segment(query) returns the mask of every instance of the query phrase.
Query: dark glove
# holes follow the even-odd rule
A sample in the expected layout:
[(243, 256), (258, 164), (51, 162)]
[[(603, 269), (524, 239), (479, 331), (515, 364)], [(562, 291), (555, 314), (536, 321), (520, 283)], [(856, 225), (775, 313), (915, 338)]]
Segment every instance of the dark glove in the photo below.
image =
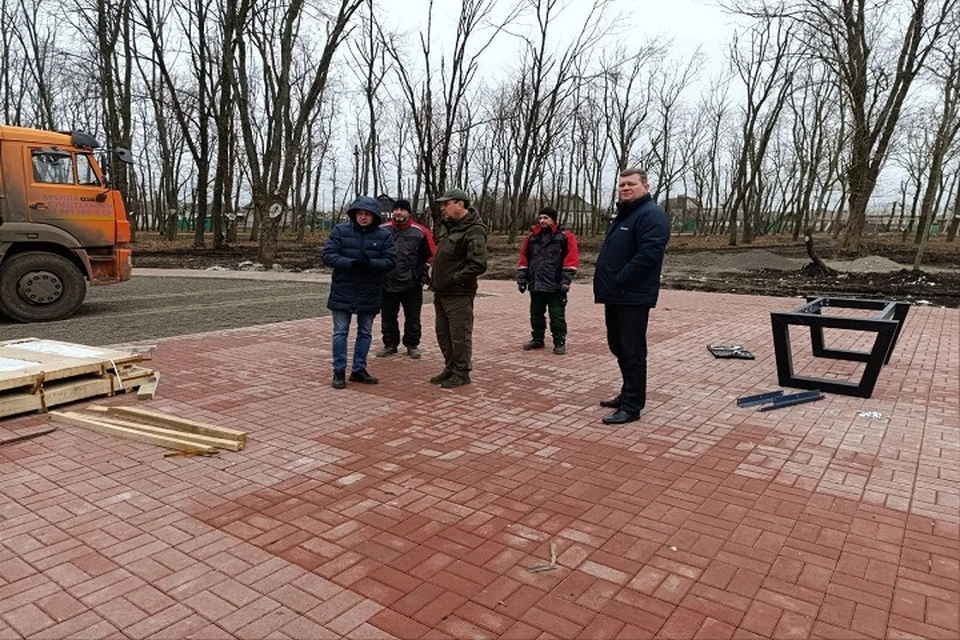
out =
[(360, 270), (364, 270), (370, 268), (370, 259), (366, 254), (362, 254), (359, 259), (353, 259), (351, 262), (351, 266), (355, 269)]
[(570, 284), (562, 284), (560, 290), (561, 295), (565, 297), (566, 297), (569, 292), (570, 288)]
[(527, 283), (525, 282), (518, 282), (518, 289), (521, 294), (525, 293), (525, 292), (527, 288)]

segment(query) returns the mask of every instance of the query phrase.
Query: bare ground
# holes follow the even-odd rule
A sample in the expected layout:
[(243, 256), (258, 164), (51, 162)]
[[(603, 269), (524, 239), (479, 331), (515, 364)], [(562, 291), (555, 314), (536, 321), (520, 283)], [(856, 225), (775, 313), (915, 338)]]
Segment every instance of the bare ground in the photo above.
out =
[[(836, 243), (826, 236), (816, 238), (817, 253), (838, 273), (827, 275), (814, 268), (802, 243), (783, 236), (758, 238), (753, 244), (729, 247), (726, 238), (682, 236), (673, 238), (668, 248), (663, 277), (664, 286), (668, 288), (778, 296), (828, 295), (839, 297), (864, 297), (907, 300), (915, 303), (960, 308), (960, 242), (947, 243), (945, 238), (934, 238), (925, 254), (922, 269), (916, 272), (911, 268), (916, 250), (912, 242), (902, 243), (899, 234), (872, 238), (863, 243), (859, 256), (840, 256)], [(139, 267), (207, 269), (214, 267), (236, 270), (243, 263), (256, 263), (257, 243), (240, 242), (224, 250), (193, 249), (191, 237), (169, 242), (153, 237), (140, 237), (135, 244), (134, 264)], [(288, 271), (326, 271), (320, 259), (323, 238), (318, 236), (301, 243), (281, 241), (276, 264)], [(488, 278), (509, 280), (515, 276), (520, 239), (511, 243), (507, 237), (491, 237)], [(579, 278), (590, 279), (602, 237), (581, 238), (581, 268)]]

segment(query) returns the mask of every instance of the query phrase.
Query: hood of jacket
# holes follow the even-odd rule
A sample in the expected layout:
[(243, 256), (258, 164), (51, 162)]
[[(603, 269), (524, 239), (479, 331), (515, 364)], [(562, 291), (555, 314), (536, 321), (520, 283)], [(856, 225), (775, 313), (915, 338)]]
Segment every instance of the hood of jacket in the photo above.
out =
[(371, 226), (378, 226), (382, 224), (384, 219), (380, 209), (380, 205), (378, 200), (369, 196), (360, 196), (355, 199), (348, 208), (347, 214), (351, 221), (356, 223), (356, 212), (359, 210), (370, 212), (375, 217)]

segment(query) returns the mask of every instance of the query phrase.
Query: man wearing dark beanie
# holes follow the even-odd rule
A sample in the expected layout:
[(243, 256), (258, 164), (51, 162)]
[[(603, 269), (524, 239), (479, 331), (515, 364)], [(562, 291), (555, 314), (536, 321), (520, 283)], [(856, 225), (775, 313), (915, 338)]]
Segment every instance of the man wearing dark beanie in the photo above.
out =
[(567, 325), (565, 318), (565, 308), (570, 287), (579, 265), (579, 256), (577, 240), (573, 233), (558, 224), (558, 213), (553, 207), (544, 207), (539, 212), (537, 222), (530, 233), (524, 240), (521, 247), (517, 279), (519, 292), (523, 293), (529, 288), (531, 297), (530, 316), (532, 339), (522, 346), (524, 350), (544, 349), (546, 328), (545, 312), (549, 311), (551, 333), (553, 341), (553, 352), (558, 355), (566, 354)]
[[(405, 199), (399, 199), (394, 202), (391, 220), (383, 225), (393, 234), (396, 251), (396, 268), (385, 276), (382, 289), (381, 324), (383, 348), (376, 353), (377, 357), (387, 357), (397, 354), (401, 342), (406, 348), (408, 357), (421, 358), (419, 347), (422, 333), (421, 322), (421, 311), (423, 299), (423, 285), (427, 282), (429, 270), (435, 251), (434, 241), (429, 230), (412, 219), (411, 203)], [(402, 340), (399, 323), (399, 313), (402, 306), (404, 321)]]

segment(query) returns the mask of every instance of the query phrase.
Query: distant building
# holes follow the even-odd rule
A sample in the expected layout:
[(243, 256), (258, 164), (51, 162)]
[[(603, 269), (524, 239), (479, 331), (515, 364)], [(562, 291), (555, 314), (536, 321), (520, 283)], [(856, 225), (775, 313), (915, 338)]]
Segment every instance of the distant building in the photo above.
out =
[(582, 196), (575, 194), (566, 194), (561, 196), (556, 203), (550, 203), (559, 211), (561, 222), (565, 227), (573, 229), (589, 229), (597, 217), (606, 219), (607, 215), (604, 210), (589, 203)]
[(664, 208), (670, 217), (673, 228), (685, 232), (692, 232), (695, 228), (697, 219), (702, 215), (703, 211), (701, 204), (695, 199), (685, 195), (669, 198), (664, 204)]

